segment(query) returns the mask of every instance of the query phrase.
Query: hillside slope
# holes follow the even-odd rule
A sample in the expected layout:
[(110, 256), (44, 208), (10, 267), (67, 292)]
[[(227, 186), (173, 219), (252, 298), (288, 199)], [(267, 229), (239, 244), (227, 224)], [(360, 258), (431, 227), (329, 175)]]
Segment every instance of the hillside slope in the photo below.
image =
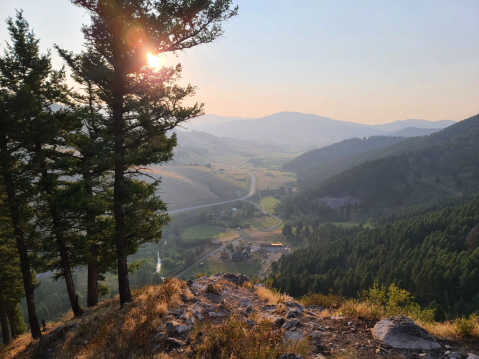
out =
[(419, 214), (414, 209), (410, 216), (404, 215), (399, 220), (372, 228), (345, 228), (329, 224), (321, 226), (311, 237), (307, 248), (294, 251), (290, 256), (282, 257), (279, 261), (278, 271), (281, 275), (273, 279), (273, 286), (294, 296), (300, 296), (310, 292), (325, 292), (330, 288), (341, 291), (345, 296), (354, 296), (371, 286), (375, 280), (387, 286), (394, 283), (412, 293), (421, 305), (427, 306), (432, 301), (438, 302), (450, 315), (471, 314), (479, 307), (479, 195), (458, 201), (444, 202), (429, 207), (430, 212)]
[(387, 146), (405, 140), (405, 137), (372, 136), (368, 138), (355, 138), (347, 139), (331, 145), (306, 152), (284, 164), (282, 170), (294, 172), (303, 170), (309, 167), (317, 166), (326, 163), (330, 164), (339, 161), (343, 158), (365, 152), (372, 149)]
[[(341, 158), (341, 161), (332, 161), (306, 168), (299, 172), (299, 181), (303, 188), (312, 188), (316, 187), (323, 181), (344, 171), (369, 161), (378, 160), (377, 164), (383, 164), (379, 160), (387, 157), (398, 156), (398, 158), (408, 153), (412, 154), (414, 151), (418, 151), (417, 156), (421, 157), (420, 150), (424, 155), (436, 157), (435, 162), (437, 162), (448, 157), (444, 151), (449, 151), (454, 147), (455, 155), (457, 155), (457, 151), (464, 151), (471, 155), (475, 150), (478, 139), (477, 138), (479, 131), (479, 114), (430, 135), (421, 137), (412, 137), (391, 145), (372, 149), (359, 154), (355, 154)], [(435, 146), (442, 147), (441, 154), (434, 155)], [(453, 159), (447, 160), (449, 166), (455, 167)], [(446, 149), (449, 145), (450, 149)], [(387, 159), (384, 163), (388, 163)]]
[[(107, 301), (88, 311), (83, 317), (58, 325), (49, 324), (41, 341), (31, 341), (24, 337), (5, 348), (0, 348), (0, 354), (9, 359), (124, 358), (157, 358), (161, 359), (188, 358), (222, 359), (226, 358), (249, 359), (313, 359), (354, 357), (363, 359), (370, 358), (382, 358), (376, 353), (385, 353), (390, 359), (416, 358), (423, 350), (413, 349), (388, 349), (381, 340), (375, 340), (370, 329), (377, 320), (361, 319), (355, 317), (339, 316), (318, 305), (304, 306), (285, 296), (279, 296), (259, 285), (253, 286), (246, 276), (220, 273), (208, 278), (204, 277), (186, 282), (168, 279), (162, 286), (148, 286), (136, 291), (133, 303), (118, 311), (118, 299)], [(444, 345), (466, 354), (479, 352), (474, 349), (475, 341), (439, 340), (440, 345), (432, 338), (438, 349), (428, 351), (433, 359), (442, 358), (447, 349), (442, 349)], [(414, 333), (409, 339), (415, 340)]]

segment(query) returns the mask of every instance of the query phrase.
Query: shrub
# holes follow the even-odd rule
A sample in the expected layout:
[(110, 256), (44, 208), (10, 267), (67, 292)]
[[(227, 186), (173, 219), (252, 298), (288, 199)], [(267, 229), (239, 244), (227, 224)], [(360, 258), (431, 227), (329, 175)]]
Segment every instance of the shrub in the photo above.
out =
[(225, 358), (248, 359), (252, 358), (259, 359), (271, 359), (279, 357), (286, 352), (287, 344), (283, 342), (282, 331), (274, 326), (270, 321), (263, 321), (254, 326), (250, 326), (237, 317), (231, 317), (220, 324), (214, 325), (208, 324), (204, 331), (204, 341), (199, 346), (196, 353), (198, 358), (209, 358), (213, 359)]
[(320, 293), (309, 294), (301, 298), (300, 301), (304, 306), (313, 305), (317, 305), (322, 306), (326, 308), (332, 309), (336, 309), (340, 307), (344, 301), (344, 299), (341, 294), (334, 294), (332, 291), (327, 295)]
[(473, 314), (468, 317), (470, 318), (459, 318), (454, 321), (454, 324), (455, 330), (458, 336), (465, 337), (471, 336), (472, 333), (479, 325), (477, 316)]

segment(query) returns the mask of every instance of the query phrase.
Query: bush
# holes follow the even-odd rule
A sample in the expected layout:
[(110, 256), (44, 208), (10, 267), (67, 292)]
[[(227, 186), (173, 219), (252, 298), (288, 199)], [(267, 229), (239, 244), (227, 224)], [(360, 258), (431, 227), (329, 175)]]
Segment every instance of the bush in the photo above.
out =
[(309, 294), (301, 298), (300, 301), (304, 306), (313, 305), (317, 305), (322, 306), (326, 308), (333, 309), (337, 309), (343, 304), (344, 300), (340, 293), (338, 294), (333, 294), (332, 291), (327, 295), (323, 295), (325, 294), (319, 293)]
[(268, 359), (279, 358), (287, 350), (287, 343), (283, 343), (282, 331), (274, 326), (271, 322), (265, 320), (251, 327), (238, 317), (232, 317), (217, 325), (207, 324), (203, 336), (206, 340), (197, 348), (197, 357), (214, 359), (225, 358), (248, 359), (252, 358), (259, 359)]
[(463, 337), (470, 337), (475, 328), (479, 327), (478, 317), (474, 314), (469, 316), (469, 318), (459, 318), (455, 320), (454, 325), (457, 335)]

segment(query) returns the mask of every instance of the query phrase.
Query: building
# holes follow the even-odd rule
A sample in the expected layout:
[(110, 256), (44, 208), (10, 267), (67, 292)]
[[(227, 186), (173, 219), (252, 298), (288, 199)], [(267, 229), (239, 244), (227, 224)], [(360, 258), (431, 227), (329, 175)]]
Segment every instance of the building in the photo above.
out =
[(220, 258), (225, 259), (229, 259), (229, 252), (225, 251), (227, 250), (225, 248), (220, 254)]
[(211, 244), (214, 245), (220, 245), (223, 243), (220, 241), (212, 241)]
[(260, 243), (260, 247), (272, 247), (279, 248), (283, 247), (283, 244), (279, 243)]
[(240, 254), (234, 253), (232, 256), (232, 261), (235, 262), (242, 262), (246, 260), (246, 255), (242, 254)]

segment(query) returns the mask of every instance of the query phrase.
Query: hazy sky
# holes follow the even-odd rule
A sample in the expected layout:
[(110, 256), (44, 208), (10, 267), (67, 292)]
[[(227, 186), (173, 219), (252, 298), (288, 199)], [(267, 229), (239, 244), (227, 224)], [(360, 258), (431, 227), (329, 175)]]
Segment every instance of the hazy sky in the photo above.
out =
[[(240, 15), (224, 25), (226, 35), (214, 43), (190, 50), (177, 58), (171, 55), (163, 59), (165, 64), (183, 63), (184, 81), (198, 86), (197, 101), (206, 103), (205, 112), (225, 116), (259, 117), (282, 111), (294, 111), (317, 114), (340, 120), (374, 124), (414, 118), (430, 120), (460, 120), (479, 113), (479, 0), (372, 0), (237, 0), (240, 10)], [(0, 12), (4, 18), (14, 16), (16, 8), (23, 8), (25, 16), (41, 41), (42, 49), (52, 48), (54, 43), (74, 51), (80, 51), (82, 40), (80, 29), (82, 22), (88, 21), (88, 15), (65, 0), (0, 0)], [(2, 44), (7, 38), (6, 25), (0, 28)], [(55, 66), (61, 66), (60, 60), (56, 57)]]

